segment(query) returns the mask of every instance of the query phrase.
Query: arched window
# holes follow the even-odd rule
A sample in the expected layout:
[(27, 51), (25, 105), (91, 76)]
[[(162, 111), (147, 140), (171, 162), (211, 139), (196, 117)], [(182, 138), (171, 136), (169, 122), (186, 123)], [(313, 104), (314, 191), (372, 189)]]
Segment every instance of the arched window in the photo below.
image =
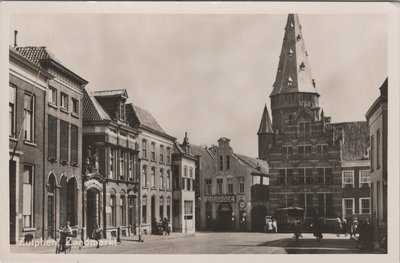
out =
[(121, 219), (120, 222), (121, 220), (121, 225), (125, 226), (126, 224), (126, 200), (125, 193), (121, 193), (120, 198), (120, 210), (121, 216), (120, 214)]
[(164, 199), (161, 195), (160, 199), (159, 210), (159, 216), (162, 220), (164, 217)]
[(76, 217), (77, 211), (76, 207), (77, 208), (76, 204), (77, 200), (76, 182), (75, 178), (73, 178), (69, 180), (67, 186), (67, 216), (71, 221), (71, 226), (73, 226), (77, 225), (77, 215)]
[(164, 171), (161, 167), (160, 172), (160, 184), (159, 188), (162, 189), (166, 188), (164, 186)]
[(114, 226), (116, 226), (116, 199), (115, 192), (113, 189), (110, 194), (110, 197), (109, 204), (111, 212), (109, 220), (109, 225)]
[(171, 216), (170, 214), (171, 210), (170, 212), (171, 208), (171, 204), (170, 197), (168, 197), (167, 200), (167, 217), (169, 221), (171, 220)]

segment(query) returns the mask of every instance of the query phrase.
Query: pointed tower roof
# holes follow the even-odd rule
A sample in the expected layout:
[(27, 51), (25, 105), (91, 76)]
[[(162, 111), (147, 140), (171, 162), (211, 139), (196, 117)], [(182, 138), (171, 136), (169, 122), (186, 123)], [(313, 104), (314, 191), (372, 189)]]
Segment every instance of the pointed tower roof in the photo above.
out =
[(273, 133), (272, 125), (271, 122), (268, 110), (266, 105), (265, 105), (260, 124), (259, 129), (257, 134), (260, 134)]
[(301, 92), (318, 94), (315, 88), (315, 83), (313, 79), (308, 59), (308, 54), (305, 47), (304, 40), (302, 35), (300, 22), (297, 14), (289, 14), (287, 20), (281, 53), (275, 82), (273, 86), (273, 90), (270, 96), (286, 93)]

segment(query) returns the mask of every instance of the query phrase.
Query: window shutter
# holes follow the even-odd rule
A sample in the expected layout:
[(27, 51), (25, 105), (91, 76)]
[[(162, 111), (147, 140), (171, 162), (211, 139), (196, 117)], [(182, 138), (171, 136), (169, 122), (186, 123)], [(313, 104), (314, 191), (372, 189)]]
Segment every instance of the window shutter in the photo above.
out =
[(71, 163), (78, 164), (78, 127), (75, 125), (71, 125)]
[(57, 158), (57, 119), (54, 117), (50, 115), (48, 117), (48, 155), (49, 159), (53, 159), (56, 160)]
[(69, 129), (69, 125), (67, 122), (61, 121), (60, 122), (60, 161), (63, 162), (68, 162), (68, 141)]

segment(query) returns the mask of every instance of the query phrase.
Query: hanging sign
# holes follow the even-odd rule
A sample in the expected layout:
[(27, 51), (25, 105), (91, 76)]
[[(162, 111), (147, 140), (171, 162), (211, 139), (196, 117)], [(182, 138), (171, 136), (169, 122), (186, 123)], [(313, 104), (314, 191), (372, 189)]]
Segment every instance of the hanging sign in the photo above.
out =
[(211, 201), (214, 202), (233, 202), (237, 201), (235, 199), (235, 195), (215, 195), (211, 196)]

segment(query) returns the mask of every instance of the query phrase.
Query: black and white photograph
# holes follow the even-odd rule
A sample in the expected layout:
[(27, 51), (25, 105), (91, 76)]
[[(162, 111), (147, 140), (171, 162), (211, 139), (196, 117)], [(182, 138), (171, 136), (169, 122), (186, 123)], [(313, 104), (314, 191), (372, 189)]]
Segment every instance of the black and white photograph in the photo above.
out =
[(330, 11), (322, 5), (310, 3), (300, 6), (248, 3), (241, 9), (227, 3), (189, 4), (175, 3), (175, 10), (166, 3), (116, 3), (115, 7), (100, 4), (50, 5), (42, 10), (33, 2), (28, 9), (14, 3), (2, 6), (4, 60), (3, 88), (8, 84), (9, 117), (4, 114), (2, 134), (8, 134), (8, 166), (4, 158), (4, 173), (10, 173), (3, 181), (3, 208), (6, 213), (2, 231), (10, 257), (31, 255), (76, 262), (81, 256), (122, 255), (176, 255), (202, 255), (261, 254), (267, 261), (270, 254), (318, 254), (349, 255), (353, 261), (373, 256), (387, 262), (398, 258), (398, 194), (399, 52), (398, 34), (391, 25), (399, 19), (398, 9), (390, 4), (353, 3), (352, 13), (343, 2)]

